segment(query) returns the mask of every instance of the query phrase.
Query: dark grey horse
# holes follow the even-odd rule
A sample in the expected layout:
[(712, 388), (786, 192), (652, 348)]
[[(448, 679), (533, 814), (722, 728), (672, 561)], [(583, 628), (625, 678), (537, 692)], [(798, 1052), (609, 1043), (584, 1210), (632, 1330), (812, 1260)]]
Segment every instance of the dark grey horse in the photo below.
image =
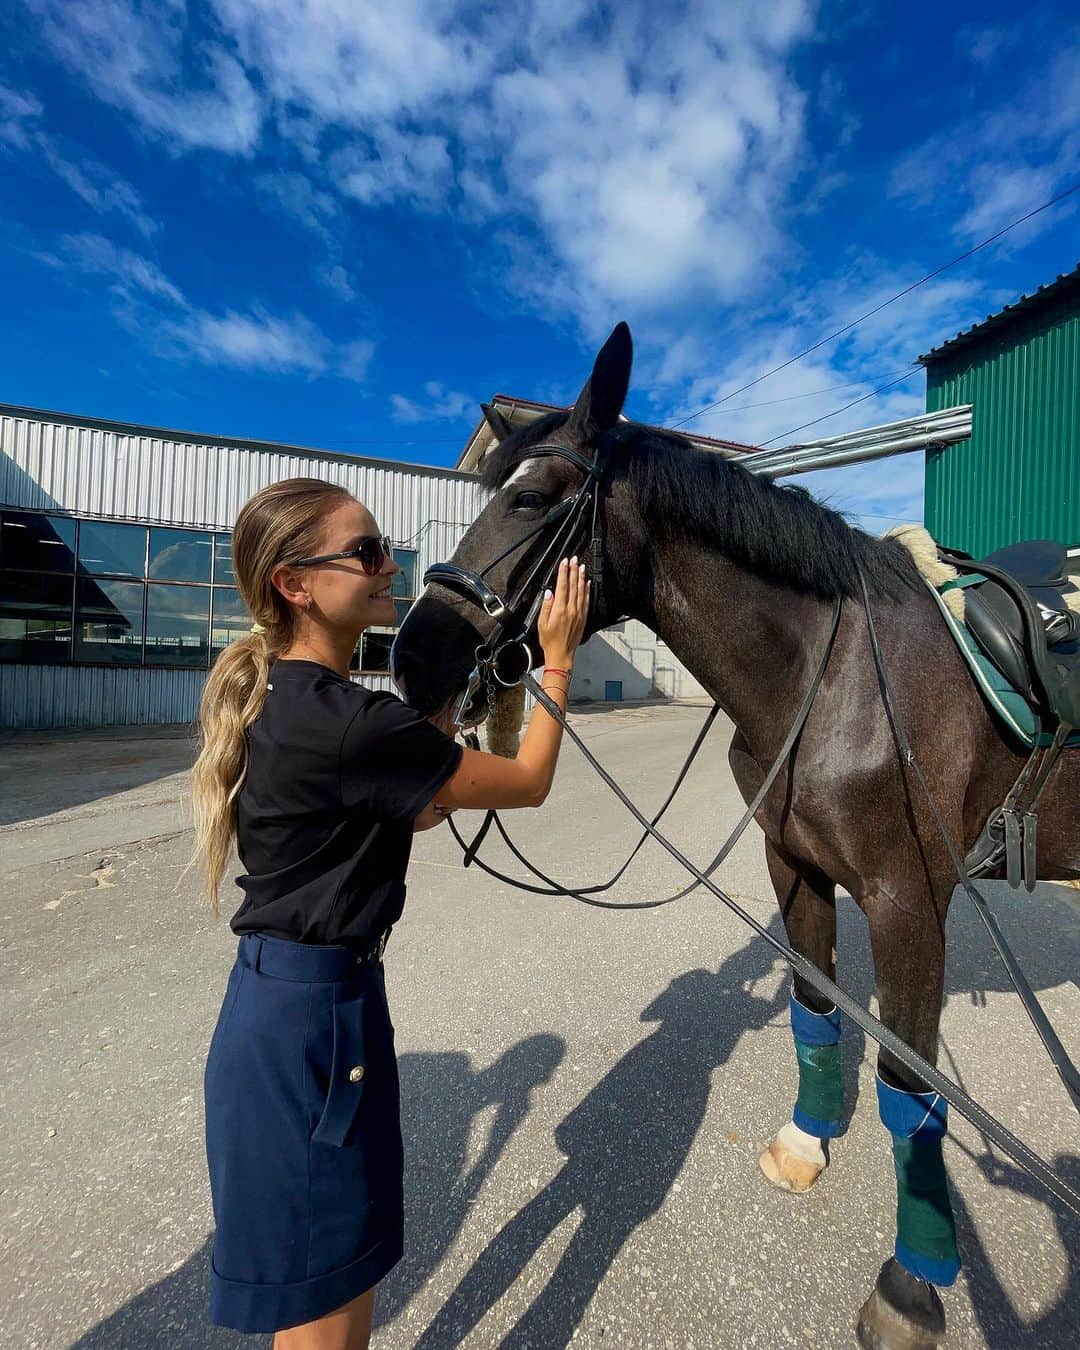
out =
[[(766, 859), (790, 943), (824, 973), (835, 978), (835, 888), (848, 890), (868, 919), (881, 1019), (923, 1057), (935, 1062), (943, 986), (946, 911), (957, 877), (917, 785), (898, 751), (881, 702), (861, 599), (859, 572), (866, 578), (881, 647), (907, 733), (946, 824), (963, 855), (1015, 779), (1025, 759), (989, 714), (924, 583), (902, 545), (863, 534), (798, 488), (777, 485), (674, 434), (619, 420), (633, 360), (629, 330), (619, 324), (597, 357), (593, 372), (570, 414), (552, 414), (504, 438), (486, 460), (482, 478), (494, 494), (455, 552), (453, 562), (477, 572), (516, 541), (523, 542), (485, 577), (501, 595), (511, 595), (542, 549), (543, 534), (525, 540), (548, 510), (578, 490), (582, 471), (561, 457), (530, 457), (530, 447), (551, 442), (603, 460), (602, 574), (594, 579), (590, 633), (630, 615), (662, 638), (729, 715), (737, 728), (728, 757), (743, 798), (752, 798), (782, 743), (825, 648), (837, 597), (845, 603), (825, 678), (795, 751), (756, 816), (765, 836)], [(893, 1137), (900, 1204), (896, 1256), (887, 1261), (860, 1318), (859, 1336), (865, 1346), (911, 1347), (937, 1344), (944, 1332), (944, 1309), (933, 1285), (951, 1283), (959, 1266), (941, 1155), (942, 1103), (884, 1050), (878, 1057), (879, 1109)], [(794, 1119), (762, 1155), (762, 1167), (775, 1185), (805, 1190), (825, 1164), (819, 1141), (836, 1133), (839, 1015), (796, 974), (791, 1012), (801, 1079)], [(394, 674), (410, 702), (428, 712), (444, 708), (463, 688), (490, 623), (478, 605), (431, 585), (410, 612), (394, 647)], [(1039, 810), (1042, 874), (1063, 880), (1080, 876), (1080, 751), (1066, 751), (1057, 765)], [(565, 551), (585, 555), (586, 534)]]

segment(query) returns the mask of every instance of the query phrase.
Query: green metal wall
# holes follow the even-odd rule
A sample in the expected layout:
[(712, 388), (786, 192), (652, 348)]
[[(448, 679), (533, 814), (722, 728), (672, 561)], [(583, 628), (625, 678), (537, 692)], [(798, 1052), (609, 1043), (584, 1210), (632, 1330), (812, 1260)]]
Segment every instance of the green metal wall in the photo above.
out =
[(927, 455), (925, 487), (925, 525), (939, 542), (980, 556), (998, 547), (1024, 538), (1050, 537), (1071, 546), (1080, 544), (1080, 300), (1074, 295), (1029, 317), (1021, 316), (946, 357), (928, 363), (927, 411), (968, 403), (973, 405), (973, 436), (967, 441)]

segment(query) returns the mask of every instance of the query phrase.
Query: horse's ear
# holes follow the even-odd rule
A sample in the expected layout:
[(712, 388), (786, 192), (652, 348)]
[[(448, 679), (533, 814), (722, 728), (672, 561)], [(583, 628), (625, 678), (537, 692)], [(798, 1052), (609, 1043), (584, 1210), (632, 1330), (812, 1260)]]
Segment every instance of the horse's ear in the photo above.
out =
[(614, 329), (597, 355), (593, 370), (570, 414), (567, 426), (588, 440), (616, 425), (628, 391), (633, 357), (633, 346), (629, 326), (621, 321)]
[(509, 421), (492, 405), (483, 402), (480, 406), (485, 419), (496, 438), (500, 442), (511, 434), (512, 429)]

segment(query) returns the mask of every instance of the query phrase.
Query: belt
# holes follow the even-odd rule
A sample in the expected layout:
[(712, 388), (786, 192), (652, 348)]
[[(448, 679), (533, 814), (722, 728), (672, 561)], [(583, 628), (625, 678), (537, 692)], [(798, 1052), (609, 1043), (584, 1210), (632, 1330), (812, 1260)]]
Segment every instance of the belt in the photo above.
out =
[(357, 968), (380, 964), (391, 932), (388, 928), (366, 948), (355, 948), (342, 945), (322, 945), (303, 943), (256, 932), (245, 934), (239, 939), (238, 958), (254, 970), (282, 979), (306, 982), (331, 982), (356, 977)]

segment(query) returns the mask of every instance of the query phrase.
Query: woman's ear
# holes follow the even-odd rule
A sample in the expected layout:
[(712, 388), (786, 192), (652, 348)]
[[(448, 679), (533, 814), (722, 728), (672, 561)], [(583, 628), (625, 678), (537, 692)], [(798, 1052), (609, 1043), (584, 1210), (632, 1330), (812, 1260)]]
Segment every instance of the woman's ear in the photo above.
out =
[(311, 602), (311, 597), (307, 593), (304, 587), (299, 573), (290, 567), (282, 565), (271, 574), (271, 585), (291, 604), (306, 608)]

